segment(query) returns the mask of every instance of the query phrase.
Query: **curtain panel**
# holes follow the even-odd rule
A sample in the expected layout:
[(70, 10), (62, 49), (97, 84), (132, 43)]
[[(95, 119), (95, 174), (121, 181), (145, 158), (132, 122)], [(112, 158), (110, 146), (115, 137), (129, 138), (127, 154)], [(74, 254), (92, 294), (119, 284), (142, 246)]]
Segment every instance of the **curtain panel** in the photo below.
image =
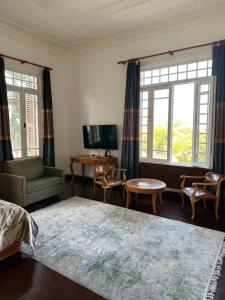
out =
[(50, 71), (46, 68), (43, 72), (43, 101), (44, 127), (43, 148), (43, 163), (45, 166), (49, 166), (54, 167), (55, 165), (55, 160), (54, 141), (54, 137), (53, 118), (53, 114), (52, 97), (51, 86)]
[[(215, 117), (215, 131), (214, 148), (214, 152), (213, 167), (214, 171), (218, 173), (225, 174), (225, 43), (220, 45), (215, 45), (213, 48), (213, 60), (212, 73), (216, 78), (216, 96)], [(225, 188), (224, 184), (222, 185), (221, 196), (222, 201), (221, 205), (223, 210), (225, 210)]]
[(124, 114), (123, 129), (122, 151), (121, 164), (122, 168), (127, 168), (127, 179), (138, 177), (139, 169), (139, 119), (140, 97), (140, 63), (133, 62), (129, 62), (127, 68), (126, 86)]
[(9, 115), (8, 106), (7, 91), (5, 77), (5, 69), (4, 60), (1, 56), (0, 59), (0, 162), (13, 159), (12, 148), (10, 136), (10, 130)]

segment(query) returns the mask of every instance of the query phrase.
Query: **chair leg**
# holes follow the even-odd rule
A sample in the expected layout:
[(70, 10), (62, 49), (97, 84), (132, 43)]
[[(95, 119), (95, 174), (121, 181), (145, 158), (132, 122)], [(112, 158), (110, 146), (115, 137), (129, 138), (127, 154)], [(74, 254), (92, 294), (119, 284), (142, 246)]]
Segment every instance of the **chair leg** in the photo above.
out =
[(192, 214), (191, 219), (194, 220), (195, 218), (195, 199), (189, 199), (191, 200)]
[(219, 217), (218, 211), (219, 207), (219, 198), (217, 198), (215, 206), (215, 213), (217, 220)]
[(203, 199), (203, 204), (204, 208), (207, 208), (206, 203), (205, 199), (204, 201)]
[(121, 187), (123, 188), (122, 194), (122, 198), (125, 199), (125, 195), (126, 189), (125, 191), (125, 186)]
[(182, 201), (182, 207), (186, 206), (185, 205), (183, 192), (181, 190), (180, 193)]
[(96, 194), (96, 182), (94, 180), (93, 187), (93, 197), (95, 200)]
[(163, 204), (163, 200), (162, 193), (159, 193), (159, 196), (160, 204)]
[(102, 188), (104, 189), (104, 203), (106, 203), (106, 202), (107, 189), (106, 188)]

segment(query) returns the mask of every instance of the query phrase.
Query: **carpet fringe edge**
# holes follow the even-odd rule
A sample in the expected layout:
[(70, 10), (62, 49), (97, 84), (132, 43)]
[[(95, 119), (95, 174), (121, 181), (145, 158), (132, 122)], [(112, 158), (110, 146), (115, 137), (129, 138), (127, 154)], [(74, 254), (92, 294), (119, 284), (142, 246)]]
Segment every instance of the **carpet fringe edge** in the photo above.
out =
[(215, 297), (217, 286), (218, 281), (221, 275), (221, 271), (222, 269), (223, 263), (225, 256), (225, 239), (224, 237), (219, 253), (217, 257), (216, 263), (211, 275), (206, 291), (205, 300), (214, 300), (215, 298)]

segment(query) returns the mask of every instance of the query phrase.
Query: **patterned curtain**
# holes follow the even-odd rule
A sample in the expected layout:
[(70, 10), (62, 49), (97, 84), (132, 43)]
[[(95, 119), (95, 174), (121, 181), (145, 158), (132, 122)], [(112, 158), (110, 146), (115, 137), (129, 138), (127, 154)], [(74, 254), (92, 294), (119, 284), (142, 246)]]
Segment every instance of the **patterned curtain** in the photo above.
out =
[(54, 141), (54, 137), (53, 120), (53, 116), (52, 97), (51, 88), (50, 71), (46, 68), (43, 72), (43, 96), (44, 128), (43, 149), (43, 163), (45, 166), (49, 166), (53, 167), (55, 166), (55, 162)]
[[(218, 173), (225, 174), (225, 44), (221, 44), (213, 46), (213, 65), (212, 72), (215, 77), (216, 75), (216, 102), (215, 123), (215, 129), (214, 152), (214, 171)], [(225, 187), (222, 186), (221, 194), (222, 202), (222, 209), (225, 210)]]
[(10, 132), (9, 115), (8, 106), (7, 91), (5, 77), (5, 71), (4, 60), (1, 56), (0, 59), (0, 162), (2, 162), (6, 160), (12, 160), (13, 158), (11, 141), (10, 136)]
[(138, 177), (139, 169), (139, 118), (140, 96), (140, 63), (133, 62), (129, 62), (127, 68), (126, 90), (125, 99), (124, 119), (123, 126), (123, 134), (122, 149), (121, 166), (127, 169), (127, 178), (133, 178)]

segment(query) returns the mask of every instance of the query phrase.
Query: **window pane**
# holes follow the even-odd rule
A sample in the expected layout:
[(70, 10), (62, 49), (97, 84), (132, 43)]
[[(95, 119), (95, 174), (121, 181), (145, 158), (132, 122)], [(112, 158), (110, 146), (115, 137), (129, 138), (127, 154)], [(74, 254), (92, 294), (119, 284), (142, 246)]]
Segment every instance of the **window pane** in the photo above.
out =
[(38, 155), (39, 153), (39, 143), (38, 122), (38, 112), (37, 95), (27, 94), (25, 95), (26, 107), (26, 122), (27, 142), (27, 156), (31, 156)]
[(12, 146), (13, 154), (14, 158), (18, 158), (22, 157), (22, 153), (21, 148), (22, 150), (21, 139), (21, 125), (20, 106), (20, 94), (16, 92), (8, 91), (8, 101), (9, 113), (10, 127), (10, 131)]
[[(169, 95), (169, 89), (161, 89), (159, 90), (155, 90), (154, 93), (154, 104), (153, 125), (153, 158), (158, 159), (167, 159), (167, 150), (168, 128), (168, 117)], [(165, 98), (157, 98), (161, 96), (167, 97)]]
[(178, 163), (184, 164), (188, 164), (192, 163), (192, 149), (193, 119), (194, 97), (194, 83), (174, 85), (174, 98), (173, 117), (172, 140), (172, 161)]

